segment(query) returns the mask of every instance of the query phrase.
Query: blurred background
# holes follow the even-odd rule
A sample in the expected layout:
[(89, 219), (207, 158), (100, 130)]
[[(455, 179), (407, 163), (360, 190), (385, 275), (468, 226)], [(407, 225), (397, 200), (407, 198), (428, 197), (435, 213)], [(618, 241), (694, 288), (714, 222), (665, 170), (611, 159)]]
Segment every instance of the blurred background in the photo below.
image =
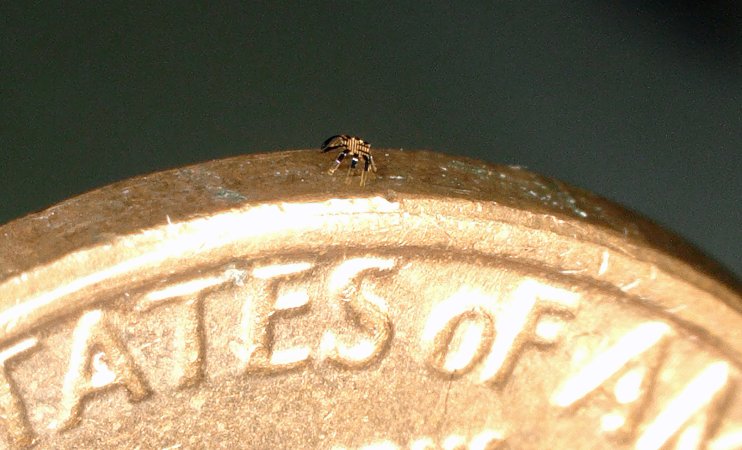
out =
[(378, 147), (425, 148), (499, 163), (520, 165), (600, 194), (637, 211), (680, 234), (742, 276), (742, 7), (735, 1), (597, 0), (562, 2), (508, 1), (461, 5), (436, 2), (280, 2), (163, 7), (136, 5), (72, 7), (30, 2), (1, 2), (0, 12), (0, 224), (94, 188), (135, 175), (237, 154), (284, 149), (317, 147), (328, 136), (340, 133), (357, 134)]

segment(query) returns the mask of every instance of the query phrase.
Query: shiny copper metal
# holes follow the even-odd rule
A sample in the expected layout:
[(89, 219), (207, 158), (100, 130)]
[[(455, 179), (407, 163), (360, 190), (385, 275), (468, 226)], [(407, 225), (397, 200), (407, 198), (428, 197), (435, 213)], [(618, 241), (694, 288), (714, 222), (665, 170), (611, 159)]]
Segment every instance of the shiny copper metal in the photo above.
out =
[(236, 157), (122, 181), (0, 227), (0, 441), (11, 447), (63, 448), (449, 449), (742, 448), (742, 393), (737, 389), (742, 354), (742, 298), (738, 284), (677, 238), (641, 218), (591, 194), (515, 167), (496, 166), (439, 153), (376, 149), (377, 175), (361, 187), (326, 174), (326, 159), (318, 151), (296, 151)]

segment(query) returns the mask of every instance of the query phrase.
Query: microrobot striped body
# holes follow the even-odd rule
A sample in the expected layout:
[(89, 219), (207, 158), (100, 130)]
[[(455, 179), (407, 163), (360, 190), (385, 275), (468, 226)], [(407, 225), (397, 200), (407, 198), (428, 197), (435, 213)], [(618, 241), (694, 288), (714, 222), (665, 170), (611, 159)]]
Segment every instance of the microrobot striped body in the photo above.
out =
[(328, 171), (331, 175), (335, 172), (345, 157), (350, 156), (351, 160), (347, 176), (349, 180), (351, 170), (356, 167), (361, 158), (364, 160), (364, 167), (361, 176), (360, 185), (363, 186), (367, 179), (369, 168), (376, 172), (376, 167), (371, 154), (371, 144), (357, 137), (346, 135), (336, 135), (329, 138), (322, 143), (321, 149), (323, 153), (334, 150), (341, 150), (336, 159), (333, 165)]

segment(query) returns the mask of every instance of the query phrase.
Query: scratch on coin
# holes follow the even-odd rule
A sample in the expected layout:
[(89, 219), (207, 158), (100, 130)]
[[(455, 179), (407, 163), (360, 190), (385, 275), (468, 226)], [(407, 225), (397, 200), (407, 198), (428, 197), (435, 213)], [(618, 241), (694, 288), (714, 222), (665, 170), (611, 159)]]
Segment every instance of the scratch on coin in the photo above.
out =
[(633, 289), (639, 285), (641, 281), (640, 279), (637, 279), (627, 284), (620, 287), (620, 291), (627, 292)]
[(452, 385), (453, 379), (455, 375), (454, 371), (449, 377), (446, 388), (446, 392), (444, 397), (444, 401), (443, 410), (436, 427), (436, 432), (439, 433), (442, 428), (443, 422), (446, 417), (447, 413), (448, 404), (449, 396)]
[(609, 255), (608, 251), (604, 250), (602, 256), (602, 260), (599, 268), (598, 275), (601, 276), (605, 274), (608, 269), (609, 261)]
[(151, 341), (141, 345), (139, 348), (139, 350), (143, 350), (153, 345), (153, 344), (157, 344), (160, 343), (161, 339), (159, 338), (158, 338), (153, 341)]
[(687, 308), (687, 305), (683, 304), (684, 305), (679, 305), (675, 307), (671, 308), (666, 311), (669, 313), (674, 314), (683, 310)]

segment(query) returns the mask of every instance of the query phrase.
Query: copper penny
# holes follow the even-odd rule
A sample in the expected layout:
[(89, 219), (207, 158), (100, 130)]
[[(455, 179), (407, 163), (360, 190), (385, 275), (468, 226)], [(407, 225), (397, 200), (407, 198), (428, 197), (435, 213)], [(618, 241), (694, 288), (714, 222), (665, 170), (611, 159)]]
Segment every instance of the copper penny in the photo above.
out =
[(215, 161), (118, 182), (0, 227), (0, 441), (9, 448), (272, 449), (597, 449), (742, 449), (742, 393), (737, 387), (742, 359), (742, 299), (738, 282), (669, 232), (601, 198), (528, 171), (429, 152), (374, 149), (377, 173), (369, 172), (364, 186), (327, 173), (328, 158), (316, 150), (269, 153)]

